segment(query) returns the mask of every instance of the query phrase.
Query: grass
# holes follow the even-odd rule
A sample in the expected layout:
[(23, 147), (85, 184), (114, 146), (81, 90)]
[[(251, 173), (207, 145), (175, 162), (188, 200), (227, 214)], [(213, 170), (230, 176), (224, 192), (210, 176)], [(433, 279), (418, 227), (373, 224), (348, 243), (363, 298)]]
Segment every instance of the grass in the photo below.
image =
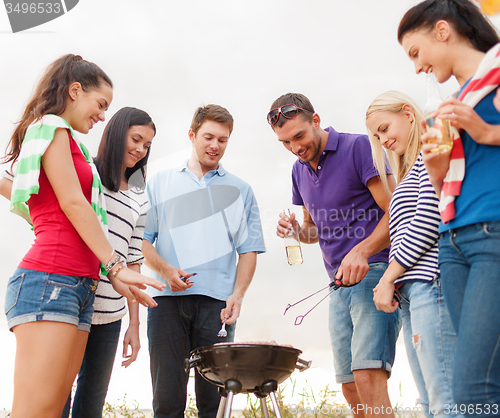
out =
[[(306, 382), (306, 386), (298, 391), (296, 387), (297, 381), (290, 378), (287, 383), (281, 385), (276, 393), (277, 402), (283, 418), (346, 418), (351, 416), (349, 408), (338, 391), (330, 390), (328, 386), (324, 389), (316, 391)], [(152, 413), (148, 416), (140, 410), (138, 402), (134, 400), (129, 401), (126, 394), (114, 404), (105, 403), (103, 410), (103, 418), (149, 418), (154, 417)], [(259, 418), (263, 416), (260, 400), (254, 394), (247, 394), (246, 405), (239, 415), (245, 418)], [(195, 397), (189, 393), (184, 417), (189, 418), (197, 418), (198, 414)], [(396, 418), (414, 418), (419, 415), (413, 413), (397, 413), (398, 409), (403, 410), (401, 405), (396, 404), (394, 408)], [(270, 397), (266, 397), (266, 401), (270, 418), (276, 418)], [(291, 397), (299, 403), (289, 403), (284, 392), (290, 392)]]
[[(307, 382), (304, 388), (297, 390), (296, 386), (297, 382), (290, 378), (286, 384), (282, 384), (276, 393), (277, 402), (283, 418), (346, 418), (351, 416), (351, 411), (338, 391), (330, 390), (328, 386), (324, 389), (316, 391)], [(117, 418), (121, 417), (132, 418), (146, 418), (145, 414), (138, 409), (137, 401), (132, 401), (132, 406), (127, 405), (126, 394), (116, 406), (106, 403), (103, 414), (104, 418)], [(245, 418), (259, 418), (263, 416), (260, 400), (254, 394), (247, 394), (246, 405), (239, 415)], [(189, 418), (197, 418), (198, 414), (195, 397), (189, 393), (184, 417)], [(415, 418), (420, 416), (409, 408), (405, 408), (401, 405), (395, 404), (394, 408), (395, 418)], [(270, 397), (266, 397), (266, 401), (270, 418), (276, 418)], [(291, 399), (297, 399), (299, 403), (292, 403), (287, 400), (284, 392), (290, 392)], [(233, 409), (232, 417), (236, 416)]]
[[(283, 392), (287, 389), (287, 385), (283, 385), (283, 389), (279, 388), (276, 394), (277, 401), (281, 414), (283, 418), (317, 418), (321, 417), (344, 418), (349, 415), (347, 404), (338, 398), (339, 391), (330, 390), (328, 386), (316, 394), (311, 386), (306, 387), (296, 394), (300, 400), (297, 404), (293, 403), (287, 403)], [(247, 407), (241, 412), (244, 418), (262, 417), (262, 410), (260, 400), (252, 395), (247, 395)], [(274, 412), (270, 398), (268, 396), (266, 399), (270, 417), (275, 417)], [(291, 389), (291, 396), (295, 397), (296, 381), (290, 379)]]
[[(296, 393), (296, 381), (290, 379), (291, 391), (291, 397), (297, 396), (300, 400), (297, 404), (287, 402), (284, 393), (288, 385), (285, 385), (276, 392), (277, 401), (283, 418), (317, 418), (321, 417), (328, 418), (344, 418), (348, 416), (348, 409), (346, 404), (338, 398), (338, 391), (332, 391), (327, 387), (316, 394), (311, 386), (305, 388), (300, 392)], [(114, 405), (106, 402), (103, 412), (103, 418), (117, 418), (121, 417), (132, 418), (146, 418), (145, 414), (139, 410), (138, 403), (133, 400), (131, 405), (127, 404), (127, 394)], [(252, 394), (247, 394), (247, 399), (246, 406), (241, 412), (241, 416), (245, 418), (257, 418), (262, 416), (262, 407), (259, 399)], [(194, 396), (189, 393), (185, 413), (185, 418), (196, 418), (198, 413)], [(270, 417), (273, 418), (275, 415), (270, 398), (268, 396), (266, 399)]]
[(137, 401), (133, 400), (131, 405), (127, 405), (126, 394), (125, 394), (122, 399), (117, 400), (120, 402), (116, 405), (113, 405), (107, 402), (105, 404), (103, 410), (103, 418), (117, 418), (121, 417), (130, 418), (146, 418), (146, 416), (143, 412), (139, 411), (139, 406)]

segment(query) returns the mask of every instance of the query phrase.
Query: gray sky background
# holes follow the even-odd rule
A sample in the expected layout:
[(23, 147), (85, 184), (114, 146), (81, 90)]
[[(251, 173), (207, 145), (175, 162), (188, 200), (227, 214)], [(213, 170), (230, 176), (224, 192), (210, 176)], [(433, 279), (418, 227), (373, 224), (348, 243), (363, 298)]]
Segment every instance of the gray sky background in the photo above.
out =
[[(425, 78), (414, 74), (414, 68), (396, 39), (397, 26), (404, 12), (418, 1), (412, 0), (307, 0), (255, 0), (251, 2), (239, 0), (184, 1), (158, 0), (81, 0), (67, 15), (27, 31), (12, 35), (5, 9), (0, 5), (0, 148), (3, 152), (37, 78), (47, 65), (62, 54), (75, 53), (101, 66), (115, 83), (114, 100), (107, 114), (107, 119), (123, 106), (132, 106), (147, 110), (157, 126), (150, 162), (150, 172), (176, 165), (190, 154), (190, 145), (187, 134), (192, 115), (199, 105), (215, 103), (225, 106), (235, 117), (235, 127), (222, 162), (226, 169), (252, 184), (261, 209), (267, 252), (259, 257), (255, 277), (245, 299), (236, 334), (236, 341), (271, 341), (293, 345), (303, 351), (302, 358), (313, 361), (318, 381), (324, 378), (334, 388), (332, 377), (333, 370), (327, 323), (327, 300), (314, 310), (299, 328), (293, 325), (295, 316), (306, 312), (318, 299), (298, 306), (283, 317), (284, 307), (329, 284), (318, 245), (304, 248), (304, 265), (291, 267), (287, 265), (283, 244), (274, 234), (279, 211), (291, 206), (291, 166), (295, 158), (280, 145), (264, 118), (271, 104), (280, 94), (299, 91), (309, 97), (322, 120), (322, 127), (332, 126), (339, 131), (365, 133), (364, 114), (369, 103), (380, 93), (394, 89), (407, 93), (423, 107), (426, 96)], [(0, 200), (0, 309), (3, 313), (6, 282), (33, 241), (32, 233), (24, 221), (9, 213), (7, 201)], [(116, 367), (109, 396), (127, 395), (132, 399), (139, 399), (142, 407), (149, 407), (150, 387), (148, 366), (145, 309), (141, 309), (142, 350), (139, 361), (125, 371)], [(0, 317), (0, 408), (10, 409), (15, 342), (2, 313)], [(416, 397), (400, 337), (394, 377), (390, 380), (392, 401), (397, 401), (400, 382), (410, 401)], [(100, 123), (86, 136), (79, 135), (94, 155), (105, 124)], [(444, 97), (458, 87), (455, 81), (449, 81), (440, 89)]]

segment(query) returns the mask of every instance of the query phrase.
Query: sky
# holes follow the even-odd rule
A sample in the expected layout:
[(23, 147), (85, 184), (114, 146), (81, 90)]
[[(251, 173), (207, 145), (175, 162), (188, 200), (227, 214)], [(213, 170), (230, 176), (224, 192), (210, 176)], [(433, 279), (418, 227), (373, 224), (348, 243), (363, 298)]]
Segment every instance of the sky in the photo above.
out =
[[(313, 361), (313, 368), (308, 372), (308, 382), (340, 389), (334, 382), (327, 319), (327, 301), (322, 302), (298, 327), (293, 324), (295, 316), (306, 312), (318, 299), (298, 305), (283, 316), (286, 306), (326, 286), (328, 281), (318, 245), (303, 246), (304, 264), (288, 267), (283, 244), (274, 234), (279, 212), (288, 207), (301, 216), (301, 209), (291, 205), (291, 167), (295, 158), (280, 145), (265, 118), (272, 102), (286, 92), (299, 92), (308, 96), (321, 118), (322, 127), (332, 126), (340, 132), (366, 133), (364, 118), (366, 108), (377, 95), (388, 90), (402, 90), (423, 107), (426, 99), (425, 77), (415, 75), (414, 68), (396, 39), (397, 26), (404, 13), (417, 0), (265, 0), (185, 0), (80, 0), (76, 7), (63, 16), (38, 27), (12, 34), (4, 7), (0, 6), (0, 147), (2, 153), (37, 79), (48, 64), (63, 54), (74, 53), (98, 64), (114, 80), (114, 99), (107, 113), (107, 119), (123, 106), (133, 106), (148, 111), (157, 126), (148, 172), (176, 166), (190, 155), (190, 144), (187, 134), (193, 113), (198, 106), (213, 103), (226, 107), (234, 116), (235, 126), (222, 162), (226, 169), (251, 184), (260, 207), (268, 253), (258, 256), (257, 272), (245, 298), (236, 333), (236, 341), (275, 341), (281, 344), (290, 344), (303, 351), (301, 358)], [(6, 283), (34, 238), (24, 221), (9, 212), (7, 201), (0, 200), (0, 309), (3, 313)], [(141, 351), (137, 362), (125, 370), (116, 365), (108, 396), (114, 400), (126, 393), (128, 399), (137, 399), (142, 407), (149, 408), (151, 395), (148, 365), (145, 309), (141, 309)], [(4, 314), (0, 316), (0, 409), (10, 409), (15, 342), (13, 334), (8, 331)], [(393, 377), (389, 380), (391, 400), (413, 405), (416, 393), (406, 361), (403, 341), (399, 338)], [(88, 135), (79, 137), (95, 155), (105, 123), (99, 123)], [(453, 79), (440, 87), (443, 97), (458, 89), (458, 84)]]

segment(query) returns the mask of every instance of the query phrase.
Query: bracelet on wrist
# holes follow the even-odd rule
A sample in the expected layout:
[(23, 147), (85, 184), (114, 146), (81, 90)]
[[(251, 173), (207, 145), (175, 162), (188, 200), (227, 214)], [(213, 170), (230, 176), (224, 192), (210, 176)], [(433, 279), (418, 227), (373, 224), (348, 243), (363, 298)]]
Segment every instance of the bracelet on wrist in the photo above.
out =
[(7, 170), (4, 170), (4, 172), (2, 172), (2, 176), (7, 179), (11, 181), (14, 181), (14, 175), (11, 171)]
[(119, 272), (121, 270), (125, 267), (125, 263), (121, 260), (117, 263), (121, 265), (117, 266), (119, 267), (111, 273), (112, 277), (115, 278)]
[(105, 268), (106, 272), (108, 272), (108, 274), (119, 261), (120, 263), (120, 257), (117, 253), (116, 256), (106, 263)]

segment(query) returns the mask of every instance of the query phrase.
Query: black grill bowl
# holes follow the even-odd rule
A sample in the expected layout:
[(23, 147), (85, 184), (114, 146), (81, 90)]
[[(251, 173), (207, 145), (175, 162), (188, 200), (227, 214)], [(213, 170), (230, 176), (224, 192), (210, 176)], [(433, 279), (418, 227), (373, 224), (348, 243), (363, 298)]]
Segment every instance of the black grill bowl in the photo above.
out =
[(211, 346), (198, 348), (190, 353), (191, 357), (185, 361), (186, 371), (195, 366), (200, 374), (208, 381), (220, 387), (224, 387), (226, 380), (238, 380), (242, 386), (241, 392), (255, 392), (266, 382), (275, 381), (279, 384), (288, 378), (296, 368), (302, 371), (310, 367), (311, 363), (298, 358), (303, 351), (287, 346), (251, 343), (222, 343)]

